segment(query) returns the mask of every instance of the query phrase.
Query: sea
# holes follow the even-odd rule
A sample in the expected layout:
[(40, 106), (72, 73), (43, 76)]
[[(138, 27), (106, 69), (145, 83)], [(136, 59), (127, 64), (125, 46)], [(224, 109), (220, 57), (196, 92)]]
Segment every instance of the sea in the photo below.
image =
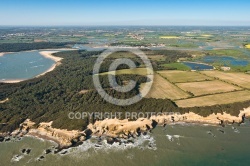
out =
[[(109, 144), (104, 140), (100, 141), (99, 138), (92, 137), (79, 146), (63, 150), (57, 153), (55, 153), (56, 144), (52, 142), (32, 137), (23, 137), (20, 141), (14, 140), (0, 143), (0, 165), (6, 166), (11, 165), (24, 166), (45, 166), (67, 166), (71, 165), (78, 166), (98, 166), (96, 165), (105, 166), (250, 166), (250, 121), (246, 120), (245, 124), (238, 125), (214, 126), (198, 124), (180, 124), (168, 125), (164, 127), (159, 126), (154, 129), (150, 134), (141, 136), (132, 140), (128, 143), (117, 143)], [(29, 154), (21, 152), (24, 149), (31, 149)], [(50, 153), (46, 153), (49, 149)]]
[(38, 50), (36, 51), (27, 51), (12, 53), (8, 53), (3, 56), (0, 56), (0, 83), (1, 81), (12, 80), (23, 80), (32, 78), (46, 71), (55, 63), (53, 60), (46, 58), (40, 54)]

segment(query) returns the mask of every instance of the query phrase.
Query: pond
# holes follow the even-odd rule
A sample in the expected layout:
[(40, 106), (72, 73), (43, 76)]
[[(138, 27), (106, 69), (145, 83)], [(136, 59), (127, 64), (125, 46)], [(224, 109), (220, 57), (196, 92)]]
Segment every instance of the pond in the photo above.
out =
[(237, 59), (233, 57), (225, 56), (206, 56), (202, 58), (201, 61), (205, 63), (211, 63), (209, 64), (215, 63), (219, 63), (225, 66), (247, 66), (249, 63), (249, 61), (240, 59)]
[(196, 62), (184, 62), (182, 63), (189, 67), (193, 70), (212, 70), (215, 68), (213, 66), (209, 65)]

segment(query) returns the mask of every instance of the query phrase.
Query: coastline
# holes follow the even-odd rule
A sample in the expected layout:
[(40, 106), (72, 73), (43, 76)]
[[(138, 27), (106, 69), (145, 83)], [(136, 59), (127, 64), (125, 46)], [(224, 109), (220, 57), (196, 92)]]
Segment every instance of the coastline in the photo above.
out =
[(10, 100), (9, 99), (9, 98), (4, 99), (6, 100), (0, 100), (0, 104), (2, 104)]
[(46, 71), (36, 76), (35, 78), (41, 77), (42, 76), (49, 72), (53, 71), (57, 66), (61, 65), (61, 62), (60, 61), (64, 58), (53, 56), (54, 55), (51, 55), (60, 51), (40, 51), (39, 54), (40, 54), (44, 57), (52, 60), (56, 63), (54, 64)]
[(15, 53), (13, 52), (0, 52), (0, 57), (4, 56), (6, 54)]
[(26, 80), (24, 79), (8, 79), (6, 80), (0, 80), (0, 83), (18, 83)]
[(10, 134), (0, 133), (0, 137), (4, 137), (11, 136), (15, 137), (32, 136), (36, 138), (41, 139), (52, 141), (58, 144), (58, 149), (60, 150), (74, 146), (82, 143), (90, 137), (93, 136), (102, 137), (112, 142), (115, 140), (124, 139), (134, 138), (140, 136), (141, 134), (145, 135), (153, 130), (156, 126), (175, 125), (173, 124), (187, 123), (197, 124), (210, 125), (219, 125), (223, 126), (227, 124), (239, 124), (244, 123), (245, 118), (250, 116), (250, 106), (240, 111), (239, 116), (234, 116), (224, 112), (215, 114), (215, 113), (209, 115), (205, 117), (199, 115), (192, 112), (181, 114), (162, 115), (152, 116), (149, 118), (140, 118), (131, 122), (129, 119), (118, 120), (120, 119), (111, 119), (97, 120), (94, 124), (90, 123), (85, 130), (81, 131), (77, 130), (72, 130), (53, 128), (52, 125), (53, 121), (49, 122), (42, 122), (37, 124), (29, 119), (26, 119), (21, 125), (20, 123), (20, 128), (17, 129)]
[[(53, 60), (56, 63), (54, 64), (48, 69), (44, 72), (34, 77), (35, 78), (37, 78), (44, 75), (49, 72), (53, 71), (55, 68), (61, 64), (61, 62), (60, 61), (64, 58), (53, 56), (52, 54), (59, 52), (60, 52), (59, 50), (57, 51), (40, 51), (39, 54), (46, 58)], [(30, 80), (28, 79), (7, 79), (5, 80), (0, 80), (0, 83), (18, 83), (26, 80)], [(0, 56), (3, 56), (7, 53), (3, 52), (1, 54), (0, 52)], [(35, 50), (31, 50), (30, 51), (26, 51), (26, 52), (37, 51)], [(12, 52), (7, 52), (10, 53)]]
[(58, 62), (62, 60), (64, 58), (53, 56), (52, 54), (59, 52), (60, 51), (40, 51), (39, 54), (40, 54), (44, 57), (52, 60), (56, 62)]

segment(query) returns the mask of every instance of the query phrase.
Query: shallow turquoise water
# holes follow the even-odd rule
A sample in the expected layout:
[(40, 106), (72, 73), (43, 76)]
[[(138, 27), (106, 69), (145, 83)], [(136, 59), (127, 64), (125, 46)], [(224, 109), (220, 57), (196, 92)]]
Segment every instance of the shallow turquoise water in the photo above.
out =
[(0, 81), (3, 80), (24, 79), (29, 79), (34, 77), (46, 71), (55, 63), (53, 60), (46, 58), (39, 54), (39, 51), (32, 51), (28, 52), (21, 52), (5, 54), (5, 55), (0, 57)]
[[(38, 140), (30, 137), (25, 138), (21, 141), (17, 142), (0, 143), (0, 160), (3, 165), (43, 165), (50, 166), (59, 165), (64, 166), (68, 165), (81, 166), (81, 165), (92, 166), (100, 165), (105, 166), (111, 166), (115, 165), (124, 166), (174, 166), (215, 166), (219, 165), (232, 166), (248, 166), (250, 163), (250, 159), (249, 155), (250, 151), (250, 127), (249, 123), (241, 126), (234, 125), (234, 126), (229, 125), (224, 128), (217, 126), (189, 125), (177, 125), (164, 127), (157, 127), (150, 136), (145, 136), (134, 140), (134, 144), (126, 145), (109, 145), (103, 142), (100, 146), (96, 147), (97, 140), (94, 137), (87, 141), (81, 146), (69, 149), (67, 154), (63, 155), (57, 154), (44, 154), (45, 149), (54, 146), (52, 142)], [(13, 156), (23, 154), (19, 151), (23, 148), (32, 148), (31, 154), (25, 155), (18, 161), (13, 161)], [(41, 156), (46, 157), (40, 161), (36, 160)]]

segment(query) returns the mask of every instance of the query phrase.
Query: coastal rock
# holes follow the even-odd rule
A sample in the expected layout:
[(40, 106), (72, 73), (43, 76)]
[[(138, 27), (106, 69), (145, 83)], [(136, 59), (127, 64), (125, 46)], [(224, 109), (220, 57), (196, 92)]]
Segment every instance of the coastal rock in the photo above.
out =
[(90, 129), (93, 133), (93, 134), (101, 136), (102, 135), (106, 135), (115, 138), (126, 138), (134, 137), (140, 135), (141, 132), (146, 132), (154, 128), (155, 126), (155, 122), (152, 120), (145, 118), (140, 118), (135, 121), (130, 121), (127, 119), (123, 120), (115, 119), (106, 119), (102, 121), (97, 121), (93, 124), (88, 125), (88, 129)]
[(39, 124), (38, 123), (38, 127), (36, 127), (34, 122), (33, 122), (29, 119), (27, 119), (21, 124), (19, 129), (12, 132), (12, 135), (25, 135), (25, 134), (38, 137), (43, 138), (54, 141), (59, 144), (59, 147), (62, 148), (66, 148), (71, 146), (73, 142), (74, 143), (80, 141), (85, 140), (85, 133), (81, 132), (77, 130), (67, 131), (69, 130), (53, 128), (52, 125), (53, 122), (43, 122)]
[(52, 150), (50, 149), (46, 149), (45, 152), (45, 154), (48, 154), (52, 152)]
[[(122, 120), (116, 119), (110, 119), (98, 120), (93, 124), (89, 124), (86, 130), (82, 131), (75, 130), (69, 131), (65, 129), (61, 129), (53, 128), (52, 125), (53, 122), (43, 122), (37, 125), (29, 119), (25, 120), (20, 126), (20, 128), (11, 133), (4, 134), (0, 135), (0, 141), (10, 141), (10, 136), (17, 138), (24, 135), (29, 135), (54, 141), (59, 144), (58, 151), (54, 151), (55, 154), (65, 148), (79, 145), (83, 141), (89, 138), (94, 135), (99, 137), (106, 136), (108, 144), (112, 144), (118, 140), (125, 139), (134, 138), (141, 135), (141, 134), (145, 135), (153, 129), (157, 125), (161, 125), (166, 126), (167, 124), (183, 122), (186, 123), (202, 123), (218, 125), (224, 125), (225, 122), (230, 123), (240, 123), (244, 122), (245, 118), (250, 117), (250, 107), (245, 109), (241, 110), (238, 116), (233, 116), (227, 113), (223, 113), (211, 114), (205, 117), (199, 115), (192, 112), (187, 113), (183, 114), (177, 114), (165, 115), (163, 114), (155, 116), (155, 115), (149, 118), (140, 118), (134, 121), (131, 121), (127, 119)], [(214, 137), (216, 136), (211, 132), (207, 132)], [(235, 132), (239, 132), (236, 128)], [(219, 132), (223, 133), (223, 129)], [(4, 136), (6, 138), (3, 140)]]
[(24, 154), (28, 154), (27, 155), (31, 152), (31, 149), (23, 149), (20, 151)]
[(240, 112), (238, 116), (233, 116), (225, 112), (221, 113), (216, 113), (218, 114), (213, 113), (206, 117), (196, 114), (192, 112), (187, 113), (183, 114), (165, 115), (164, 114), (156, 116), (155, 115), (150, 117), (151, 120), (155, 120), (157, 123), (161, 125), (173, 123), (173, 118), (175, 123), (177, 122), (196, 123), (217, 124), (215, 125), (224, 125), (225, 122), (230, 123), (240, 123), (244, 122), (245, 117), (250, 117), (250, 107), (240, 111)]
[(11, 140), (10, 137), (6, 137), (5, 140), (5, 142), (7, 142)]
[[(135, 121), (130, 121), (127, 119), (122, 120), (116, 119), (106, 119), (97, 121), (93, 124), (88, 124), (88, 131), (90, 130), (95, 135), (100, 136), (105, 135), (114, 138), (122, 138), (127, 139), (131, 137), (135, 137), (140, 135), (141, 133), (145, 135), (153, 129), (157, 125), (164, 125), (168, 124), (181, 122), (190, 123), (202, 123), (218, 125), (224, 125), (225, 122), (230, 123), (236, 123), (240, 124), (240, 123), (244, 122), (245, 117), (250, 117), (250, 107), (240, 111), (239, 116), (233, 116), (227, 113), (216, 113), (218, 114), (213, 113), (206, 117), (191, 112), (183, 114), (178, 113), (174, 114), (165, 115), (165, 114), (151, 116), (149, 119), (145, 118), (140, 118)], [(106, 140), (111, 143), (114, 142), (110, 139)]]
[(42, 156), (41, 156), (36, 160), (40, 161), (44, 159), (46, 157)]

